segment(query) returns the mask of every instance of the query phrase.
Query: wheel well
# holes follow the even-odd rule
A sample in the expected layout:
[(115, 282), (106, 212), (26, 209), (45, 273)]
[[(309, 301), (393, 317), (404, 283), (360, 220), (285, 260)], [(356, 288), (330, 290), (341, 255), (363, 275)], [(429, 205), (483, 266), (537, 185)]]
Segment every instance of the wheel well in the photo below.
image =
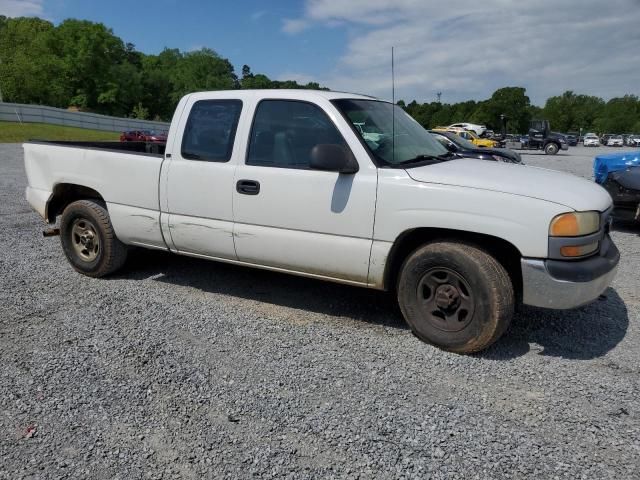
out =
[(419, 228), (404, 232), (396, 240), (390, 251), (385, 271), (384, 288), (391, 291), (395, 290), (398, 276), (404, 260), (413, 252), (422, 245), (436, 241), (461, 241), (481, 248), (496, 258), (507, 271), (511, 278), (517, 297), (520, 298), (522, 293), (522, 277), (520, 260), (522, 256), (519, 250), (511, 243), (501, 238), (483, 234), (456, 230), (433, 228)]
[(74, 201), (86, 199), (95, 199), (104, 202), (103, 197), (96, 191), (88, 187), (72, 184), (59, 184), (54, 187), (53, 193), (47, 205), (46, 214), (47, 222), (54, 223), (57, 216), (61, 214), (68, 205)]

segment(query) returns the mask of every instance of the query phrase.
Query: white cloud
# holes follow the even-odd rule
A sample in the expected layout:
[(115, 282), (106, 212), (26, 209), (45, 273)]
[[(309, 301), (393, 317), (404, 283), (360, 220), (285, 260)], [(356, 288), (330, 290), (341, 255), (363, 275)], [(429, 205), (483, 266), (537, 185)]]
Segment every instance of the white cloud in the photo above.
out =
[(43, 16), (43, 6), (44, 0), (0, 0), (0, 14), (9, 17), (32, 16)]
[(282, 29), (285, 33), (292, 34), (296, 34), (301, 32), (306, 29), (309, 25), (309, 21), (302, 19), (284, 19)]
[(605, 6), (600, 0), (515, 2), (508, 0), (461, 0), (449, 5), (437, 0), (307, 0), (304, 15), (298, 19), (289, 19), (283, 28), (289, 33), (297, 33), (313, 25), (330, 26), (338, 23), (348, 29), (349, 41), (334, 69), (317, 80), (332, 88), (390, 97), (390, 48), (395, 45), (397, 98), (432, 101), (438, 91), (443, 91), (443, 101), (455, 101), (471, 98), (484, 99), (501, 86), (525, 86), (534, 103), (542, 103), (549, 96), (571, 90), (607, 97), (640, 92), (640, 2), (636, 0), (609, 0)]

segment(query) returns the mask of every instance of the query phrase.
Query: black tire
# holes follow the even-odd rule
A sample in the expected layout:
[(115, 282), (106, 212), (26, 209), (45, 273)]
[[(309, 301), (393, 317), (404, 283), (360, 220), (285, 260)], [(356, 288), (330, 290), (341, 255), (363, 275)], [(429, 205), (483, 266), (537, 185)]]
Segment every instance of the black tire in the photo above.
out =
[[(508, 327), (514, 312), (515, 299), (513, 286), (508, 273), (498, 261), (486, 252), (472, 245), (452, 241), (426, 244), (412, 253), (404, 262), (398, 280), (397, 292), (400, 309), (413, 332), (419, 339), (448, 351), (467, 354), (485, 349), (497, 340)], [(434, 289), (429, 285), (438, 285)]]
[(545, 154), (550, 155), (554, 155), (558, 153), (559, 149), (558, 145), (554, 143), (548, 143), (544, 148), (544, 150)]
[(117, 239), (107, 211), (105, 205), (100, 202), (89, 200), (79, 200), (68, 205), (62, 213), (60, 224), (60, 233), (62, 248), (69, 262), (76, 271), (91, 277), (103, 277), (116, 271), (122, 267), (126, 261), (128, 250), (127, 246)]

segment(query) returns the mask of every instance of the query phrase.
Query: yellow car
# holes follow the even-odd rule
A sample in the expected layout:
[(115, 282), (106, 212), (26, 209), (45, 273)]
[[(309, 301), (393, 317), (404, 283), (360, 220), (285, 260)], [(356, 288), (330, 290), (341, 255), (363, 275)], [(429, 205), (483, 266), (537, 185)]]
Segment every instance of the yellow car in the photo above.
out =
[(494, 148), (499, 147), (499, 143), (493, 140), (480, 138), (474, 132), (466, 130), (462, 128), (454, 127), (437, 127), (432, 130), (437, 131), (447, 131), (455, 133), (461, 137), (471, 142), (479, 147)]

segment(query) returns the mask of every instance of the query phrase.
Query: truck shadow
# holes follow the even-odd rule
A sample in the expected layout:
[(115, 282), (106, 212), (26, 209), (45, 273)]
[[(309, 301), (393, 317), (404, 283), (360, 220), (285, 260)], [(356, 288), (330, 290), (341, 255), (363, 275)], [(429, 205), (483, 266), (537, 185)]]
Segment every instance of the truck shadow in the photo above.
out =
[(176, 255), (156, 251), (136, 249), (135, 256), (128, 261), (124, 271), (119, 275), (109, 278), (144, 279), (153, 277), (155, 281), (198, 289), (205, 292), (219, 294), (291, 308), (306, 311), (339, 317), (347, 317), (352, 319), (386, 327), (407, 330), (408, 328), (392, 295), (385, 293), (352, 286), (339, 284), (281, 273)]
[(582, 308), (562, 311), (523, 306), (514, 318), (510, 328), (497, 343), (485, 351), (478, 354), (479, 357), (496, 360), (508, 360), (531, 353), (544, 356), (558, 357), (576, 360), (586, 360), (602, 357), (618, 345), (625, 337), (629, 324), (628, 310), (624, 302), (613, 288), (609, 288), (600, 298), (593, 303)]
[[(409, 330), (392, 294), (251, 268), (139, 249), (129, 261), (125, 270), (114, 278), (143, 280), (152, 277), (155, 281), (197, 289), (209, 293), (219, 294), (332, 316), (352, 319), (399, 330)], [(560, 357), (570, 359), (590, 359), (602, 356), (611, 350), (625, 337), (629, 322), (626, 305), (614, 289), (610, 288), (599, 300), (588, 306), (576, 310), (558, 311), (521, 306), (509, 329), (495, 345), (475, 356), (492, 360), (509, 360), (534, 352), (540, 355)]]

